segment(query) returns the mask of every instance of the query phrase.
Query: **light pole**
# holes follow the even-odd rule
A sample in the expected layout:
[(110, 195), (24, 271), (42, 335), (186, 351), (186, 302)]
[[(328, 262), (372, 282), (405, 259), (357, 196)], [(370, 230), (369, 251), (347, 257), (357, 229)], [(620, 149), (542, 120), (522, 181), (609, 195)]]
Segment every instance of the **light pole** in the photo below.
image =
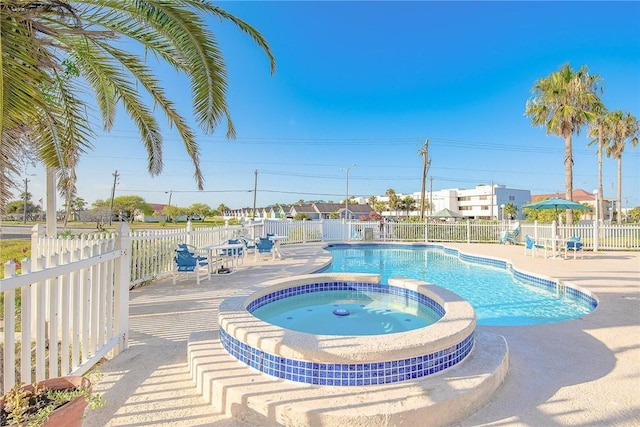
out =
[(27, 212), (28, 191), (28, 184), (29, 180), (30, 179), (26, 178), (24, 179), (25, 185), (24, 199), (23, 214), (23, 224), (26, 224)]
[(172, 190), (168, 190), (170, 191), (165, 191), (165, 194), (169, 194), (168, 205), (169, 206), (171, 206)]
[(505, 204), (501, 204), (500, 206), (501, 210), (502, 221), (504, 221), (505, 217), (504, 219), (504, 212)]
[(593, 251), (596, 252), (598, 251), (599, 239), (599, 193), (597, 189), (592, 192), (595, 196), (595, 213), (594, 234), (593, 247)]
[(346, 168), (342, 168), (339, 170), (346, 172), (346, 189), (345, 210), (345, 220), (348, 219), (348, 210), (349, 190), (349, 172), (352, 168), (356, 166), (355, 162), (352, 165)]

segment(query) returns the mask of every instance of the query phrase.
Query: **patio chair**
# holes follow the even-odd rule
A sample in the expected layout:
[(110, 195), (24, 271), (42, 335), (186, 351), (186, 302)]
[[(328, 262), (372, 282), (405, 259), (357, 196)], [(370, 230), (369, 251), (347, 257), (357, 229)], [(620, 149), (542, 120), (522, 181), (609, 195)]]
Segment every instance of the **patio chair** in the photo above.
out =
[(256, 244), (256, 248), (255, 257), (257, 258), (259, 253), (260, 254), (270, 254), (273, 258), (274, 254), (272, 250), (274, 245), (274, 242), (267, 237), (260, 237), (257, 243)]
[(547, 257), (547, 248), (545, 245), (539, 244), (532, 238), (528, 235), (525, 235), (525, 256), (527, 255), (527, 251), (531, 252), (532, 257), (535, 257), (536, 251), (538, 249), (544, 249), (545, 253), (544, 256)]
[[(190, 254), (195, 256), (200, 251), (194, 246), (183, 243), (179, 243), (178, 245), (177, 243), (177, 247), (176, 251), (188, 251)], [(208, 258), (206, 257), (201, 255), (197, 255), (197, 258), (201, 260), (205, 260)]]
[(583, 259), (584, 259), (583, 244), (580, 240), (581, 240), (579, 236), (573, 236), (566, 242), (565, 249), (565, 260), (567, 257), (567, 252), (569, 251), (573, 251), (574, 255), (574, 259), (576, 259), (577, 252), (580, 251)]
[[(173, 283), (175, 286), (178, 273), (195, 273), (197, 285), (205, 276), (209, 281), (211, 279), (208, 262), (205, 257), (196, 256), (187, 250), (177, 250), (176, 249), (174, 259)], [(204, 269), (204, 276), (200, 275)]]
[(244, 236), (240, 236), (239, 238), (240, 242), (244, 244), (245, 253), (249, 253), (251, 251), (255, 252), (256, 248), (256, 245), (254, 240), (250, 240), (250, 239)]
[(500, 241), (502, 244), (506, 244), (508, 242), (515, 244), (517, 243), (517, 238), (520, 233), (520, 223), (516, 222), (511, 229), (512, 230), (507, 230), (502, 232), (500, 237)]

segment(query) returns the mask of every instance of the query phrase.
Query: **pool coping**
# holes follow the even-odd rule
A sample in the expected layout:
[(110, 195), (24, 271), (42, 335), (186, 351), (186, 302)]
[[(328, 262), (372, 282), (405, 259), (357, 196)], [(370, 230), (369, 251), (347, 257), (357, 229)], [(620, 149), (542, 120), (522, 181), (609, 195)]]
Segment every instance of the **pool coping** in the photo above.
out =
[(408, 292), (414, 292), (434, 302), (443, 313), (441, 319), (430, 325), (409, 331), (377, 335), (323, 335), (301, 332), (278, 326), (259, 319), (248, 310), (255, 302), (267, 296), (301, 286), (310, 291), (317, 286), (322, 287), (330, 283), (354, 286), (379, 285), (380, 276), (375, 274), (355, 273), (322, 273), (296, 276), (265, 283), (261, 290), (248, 294), (241, 294), (225, 299), (220, 305), (218, 319), (221, 340), (226, 350), (240, 361), (271, 376), (299, 382), (331, 386), (361, 386), (394, 383), (436, 374), (463, 362), (473, 349), (476, 323), (475, 311), (469, 303), (447, 289), (418, 280), (398, 278), (391, 279), (389, 286)]

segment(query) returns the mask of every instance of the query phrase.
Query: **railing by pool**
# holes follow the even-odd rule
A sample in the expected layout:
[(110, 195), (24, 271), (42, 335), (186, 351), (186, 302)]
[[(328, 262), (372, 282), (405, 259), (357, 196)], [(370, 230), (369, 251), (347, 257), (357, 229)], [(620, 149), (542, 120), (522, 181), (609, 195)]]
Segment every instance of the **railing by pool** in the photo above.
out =
[[(270, 233), (288, 236), (285, 245), (300, 243), (348, 241), (394, 242), (440, 242), (497, 243), (502, 231), (510, 229), (513, 224), (468, 221), (460, 222), (379, 222), (331, 220), (304, 221), (259, 219), (242, 225), (196, 228), (189, 223), (182, 229), (132, 231), (123, 222), (115, 233), (100, 233), (61, 238), (47, 238), (41, 225), (33, 227), (31, 250), (32, 259), (22, 260), (21, 274), (17, 274), (15, 261), (5, 263), (5, 278), (0, 281), (0, 291), (4, 299), (2, 346), (4, 362), (2, 387), (5, 391), (17, 381), (32, 382), (51, 377), (85, 372), (109, 352), (116, 353), (127, 348), (129, 290), (133, 285), (171, 275), (175, 246), (182, 242), (198, 247), (219, 244), (231, 238), (242, 236), (253, 238)], [(555, 236), (580, 236), (586, 250), (640, 250), (640, 225), (615, 225), (589, 224), (569, 225), (521, 223), (520, 243), (527, 234), (539, 239)]]

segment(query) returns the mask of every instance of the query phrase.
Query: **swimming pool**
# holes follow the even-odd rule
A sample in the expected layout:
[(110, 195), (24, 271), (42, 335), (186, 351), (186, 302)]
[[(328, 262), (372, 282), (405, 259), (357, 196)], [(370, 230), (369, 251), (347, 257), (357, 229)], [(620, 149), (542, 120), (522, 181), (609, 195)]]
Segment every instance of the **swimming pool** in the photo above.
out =
[(253, 310), (253, 315), (269, 323), (293, 330), (312, 334), (349, 336), (354, 335), (373, 335), (398, 333), (425, 327), (438, 321), (442, 316), (434, 307), (435, 302), (415, 293), (391, 286), (382, 286), (375, 284), (348, 285), (344, 284), (325, 284), (313, 292), (303, 292), (276, 299)]
[(459, 254), (458, 251), (433, 245), (334, 244), (326, 248), (333, 256), (332, 263), (321, 272), (345, 272), (376, 273), (382, 276), (381, 283), (388, 283), (389, 277), (405, 277), (436, 284), (452, 291), (471, 303), (475, 310), (479, 325), (528, 325), (559, 322), (583, 317), (598, 305), (593, 297), (572, 288), (567, 288), (552, 281), (516, 271), (505, 261)]

